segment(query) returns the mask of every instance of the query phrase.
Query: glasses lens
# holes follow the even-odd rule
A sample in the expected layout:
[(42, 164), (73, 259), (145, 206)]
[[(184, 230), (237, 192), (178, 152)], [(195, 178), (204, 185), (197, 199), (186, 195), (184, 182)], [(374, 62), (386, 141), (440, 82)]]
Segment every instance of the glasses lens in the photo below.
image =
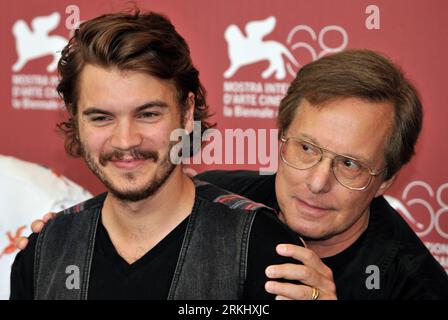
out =
[(369, 184), (371, 177), (367, 168), (363, 165), (355, 160), (343, 156), (339, 156), (334, 159), (334, 163), (333, 168), (335, 176), (339, 182), (348, 187), (357, 189), (361, 189), (365, 187)]
[(282, 157), (285, 162), (290, 165), (298, 169), (306, 169), (310, 168), (320, 161), (321, 157), (321, 150), (315, 146), (302, 140), (289, 138), (284, 144), (282, 150)]

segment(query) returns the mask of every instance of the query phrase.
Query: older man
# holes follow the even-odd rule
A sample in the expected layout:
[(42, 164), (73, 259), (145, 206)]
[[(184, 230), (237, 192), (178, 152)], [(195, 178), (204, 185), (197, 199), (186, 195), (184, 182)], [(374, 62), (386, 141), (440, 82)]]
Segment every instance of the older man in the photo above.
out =
[(254, 172), (243, 171), (225, 172), (218, 171), (201, 174), (200, 178), (277, 209), (280, 218), (305, 239), (308, 249), (282, 245), (283, 254), (303, 261), (304, 265), (283, 265), (268, 267), (267, 274), (272, 278), (300, 279), (303, 285), (295, 285), (273, 281), (267, 283), (267, 290), (282, 297), (301, 299), (308, 296), (312, 286), (318, 288), (322, 298), (331, 296), (333, 292), (332, 279), (336, 282), (337, 296), (342, 299), (448, 299), (448, 278), (446, 273), (398, 213), (391, 208), (382, 196), (395, 179), (401, 167), (411, 159), (422, 124), (422, 107), (416, 91), (398, 68), (383, 56), (368, 50), (352, 50), (325, 57), (303, 67), (298, 73), (281, 103), (278, 118), (281, 163), (275, 176), (261, 176)]

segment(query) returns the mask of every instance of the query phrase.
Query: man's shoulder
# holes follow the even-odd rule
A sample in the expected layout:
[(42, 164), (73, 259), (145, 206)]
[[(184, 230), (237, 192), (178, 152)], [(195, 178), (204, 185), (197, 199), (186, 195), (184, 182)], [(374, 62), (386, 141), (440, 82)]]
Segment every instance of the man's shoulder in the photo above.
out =
[(270, 211), (263, 210), (258, 213), (255, 219), (253, 230), (254, 233), (258, 233), (260, 235), (256, 243), (263, 247), (263, 243), (273, 241), (277, 244), (282, 243), (289, 243), (299, 245), (305, 247), (305, 244), (302, 238), (279, 219), (277, 215)]
[[(415, 289), (419, 288), (420, 292), (413, 290), (417, 296), (426, 297), (435, 297), (443, 293), (447, 299), (448, 294), (448, 277), (446, 272), (433, 256), (418, 236), (399, 213), (388, 203), (384, 197), (377, 197), (372, 204), (372, 209), (376, 215), (373, 222), (375, 225), (371, 233), (378, 233), (377, 240), (378, 240), (377, 247), (383, 251), (383, 266), (388, 272), (390, 277), (394, 279), (394, 283), (399, 283), (401, 280), (403, 286), (414, 286)], [(403, 297), (412, 293), (399, 292), (397, 295)]]
[(374, 199), (371, 204), (370, 208), (371, 212), (368, 230), (369, 245), (377, 247), (379, 252), (382, 252), (383, 255), (389, 255), (386, 260), (399, 259), (409, 255), (414, 256), (418, 254), (432, 257), (429, 251), (417, 235), (400, 214), (400, 213), (393, 208), (383, 196)]
[(54, 218), (48, 221), (38, 236), (39, 239), (47, 239), (61, 240), (65, 243), (76, 239), (76, 237), (88, 230), (93, 226), (95, 226), (99, 216), (100, 216), (100, 211), (107, 193), (103, 193), (57, 213)]
[(51, 223), (60, 223), (79, 220), (80, 218), (90, 214), (91, 211), (98, 208), (101, 208), (103, 204), (106, 197), (107, 193), (103, 193), (84, 201), (76, 204), (59, 212), (56, 213), (55, 217), (47, 222), (46, 226)]
[(57, 213), (55, 217), (47, 222), (42, 230), (39, 234), (35, 233), (30, 235), (27, 247), (22, 251), (18, 253), (12, 267), (11, 280), (11, 299), (32, 299), (34, 288), (34, 265), (40, 263), (40, 257), (35, 262), (36, 252), (40, 253), (36, 256), (41, 257), (43, 249), (49, 248), (48, 252), (53, 255), (62, 254), (67, 247), (76, 243), (79, 243), (80, 237), (88, 228), (96, 217), (91, 212), (92, 209), (100, 207), (104, 201), (105, 194), (101, 194)]
[(17, 253), (11, 268), (11, 273), (10, 277), (11, 281), (11, 285), (10, 300), (29, 300), (33, 299), (33, 295), (34, 287), (33, 283), (34, 277), (34, 261), (35, 255), (36, 245), (38, 234), (34, 233), (28, 237), (28, 243), (25, 249)]
[(71, 215), (83, 212), (84, 211), (88, 211), (102, 206), (106, 197), (107, 193), (102, 193), (94, 197), (88, 199), (82, 202), (76, 204), (72, 206), (57, 213), (57, 216), (65, 215)]
[(194, 178), (200, 180), (209, 182), (237, 194), (242, 195), (257, 202), (265, 204), (278, 210), (278, 206), (275, 191), (275, 183), (276, 175), (263, 175), (256, 171), (239, 170), (237, 171), (209, 171), (198, 175)]
[[(265, 182), (266, 180), (270, 180), (275, 175), (262, 175), (259, 171), (243, 170), (209, 170), (211, 171), (206, 171), (195, 176), (195, 179), (206, 181), (230, 190), (236, 185), (250, 186)], [(228, 188), (225, 187), (228, 186)]]
[(278, 219), (277, 212), (273, 209), (261, 203), (256, 202), (245, 197), (228, 191), (207, 182), (200, 181), (196, 181), (196, 185), (198, 196), (207, 202), (211, 206), (220, 206), (224, 212), (231, 213), (235, 216), (246, 215), (249, 213), (253, 213), (253, 228), (251, 228), (251, 235), (260, 235), (257, 242), (261, 244), (266, 241), (281, 240), (285, 242), (303, 245), (299, 238), (291, 229)]
[(221, 205), (230, 210), (253, 211), (266, 211), (274, 213), (274, 209), (271, 208), (261, 203), (256, 202), (241, 195), (234, 193), (212, 183), (200, 180), (195, 180), (197, 196), (206, 202)]
[(410, 250), (411, 252), (422, 251), (429, 253), (429, 252), (419, 237), (404, 219), (399, 212), (395, 210), (383, 196), (374, 199), (371, 204), (371, 217), (370, 222), (372, 235), (375, 235), (378, 241), (381, 235), (388, 241), (397, 243), (398, 249), (401, 251)]

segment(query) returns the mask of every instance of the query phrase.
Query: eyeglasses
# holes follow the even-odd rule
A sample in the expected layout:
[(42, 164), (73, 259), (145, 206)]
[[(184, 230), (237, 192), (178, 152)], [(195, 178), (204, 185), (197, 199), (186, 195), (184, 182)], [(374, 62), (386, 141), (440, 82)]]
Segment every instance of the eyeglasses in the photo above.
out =
[(283, 136), (281, 138), (282, 144), (280, 149), (280, 153), (282, 161), (291, 167), (300, 170), (310, 169), (317, 164), (323, 159), (325, 153), (333, 155), (331, 164), (333, 173), (338, 182), (345, 187), (351, 190), (356, 190), (360, 191), (366, 189), (369, 185), (374, 177), (384, 172), (386, 167), (378, 171), (373, 170), (358, 160), (352, 157), (340, 155), (331, 151), (299, 138), (291, 137), (287, 138)]

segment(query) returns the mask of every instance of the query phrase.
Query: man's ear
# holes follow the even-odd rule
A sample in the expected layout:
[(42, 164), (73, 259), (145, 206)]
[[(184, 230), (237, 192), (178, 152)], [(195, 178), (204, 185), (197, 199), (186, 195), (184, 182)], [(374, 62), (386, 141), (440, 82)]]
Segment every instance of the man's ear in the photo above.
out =
[(393, 175), (391, 178), (382, 182), (375, 195), (375, 197), (377, 197), (383, 195), (388, 188), (392, 185), (396, 178), (396, 175)]
[(195, 100), (195, 95), (191, 92), (190, 91), (186, 100), (186, 111), (184, 114), (184, 118), (185, 130), (189, 133), (193, 132), (194, 124), (194, 120)]

